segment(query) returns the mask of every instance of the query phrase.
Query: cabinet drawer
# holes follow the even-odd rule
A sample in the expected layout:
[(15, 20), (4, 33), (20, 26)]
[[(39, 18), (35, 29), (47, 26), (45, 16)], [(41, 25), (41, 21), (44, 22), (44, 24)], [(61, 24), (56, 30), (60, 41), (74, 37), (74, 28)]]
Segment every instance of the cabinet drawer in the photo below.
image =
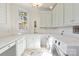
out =
[(15, 45), (15, 42), (13, 42), (5, 46), (0, 49), (0, 54), (4, 52), (8, 49)]

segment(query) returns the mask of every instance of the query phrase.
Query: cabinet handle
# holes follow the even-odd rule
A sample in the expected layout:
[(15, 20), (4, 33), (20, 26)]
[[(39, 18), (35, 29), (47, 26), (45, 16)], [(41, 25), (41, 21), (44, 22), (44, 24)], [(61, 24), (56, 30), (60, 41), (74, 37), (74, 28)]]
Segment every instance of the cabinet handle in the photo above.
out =
[(58, 42), (58, 45), (60, 45), (60, 42)]
[(71, 20), (69, 21), (74, 22), (76, 20)]

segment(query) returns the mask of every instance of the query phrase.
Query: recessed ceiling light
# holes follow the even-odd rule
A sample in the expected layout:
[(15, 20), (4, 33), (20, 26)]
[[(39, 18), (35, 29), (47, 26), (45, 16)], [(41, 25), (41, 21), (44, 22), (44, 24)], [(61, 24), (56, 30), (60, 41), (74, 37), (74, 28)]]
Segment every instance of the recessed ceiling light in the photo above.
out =
[(53, 6), (50, 6), (49, 9), (52, 10), (53, 8)]

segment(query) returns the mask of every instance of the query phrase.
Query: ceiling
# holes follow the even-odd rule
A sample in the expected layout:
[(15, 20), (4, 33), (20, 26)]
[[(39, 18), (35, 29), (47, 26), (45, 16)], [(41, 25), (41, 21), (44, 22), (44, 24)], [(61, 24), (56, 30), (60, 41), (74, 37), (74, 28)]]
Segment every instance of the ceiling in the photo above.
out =
[[(54, 7), (53, 6), (57, 3), (42, 3), (42, 6), (39, 7), (40, 10), (44, 10), (49, 9), (50, 6)], [(29, 8), (33, 8), (32, 3), (20, 3), (18, 4)]]

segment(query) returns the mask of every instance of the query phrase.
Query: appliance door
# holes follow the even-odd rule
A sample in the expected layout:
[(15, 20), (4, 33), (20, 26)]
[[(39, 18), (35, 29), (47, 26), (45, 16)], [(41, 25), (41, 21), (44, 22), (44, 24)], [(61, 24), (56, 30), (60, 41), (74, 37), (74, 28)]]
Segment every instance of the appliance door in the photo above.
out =
[(52, 55), (55, 56), (59, 56), (59, 54), (57, 50), (57, 48), (55, 44), (53, 44), (51, 50)]
[(67, 55), (60, 50), (54, 43), (52, 46), (51, 52), (53, 56), (69, 56)]

